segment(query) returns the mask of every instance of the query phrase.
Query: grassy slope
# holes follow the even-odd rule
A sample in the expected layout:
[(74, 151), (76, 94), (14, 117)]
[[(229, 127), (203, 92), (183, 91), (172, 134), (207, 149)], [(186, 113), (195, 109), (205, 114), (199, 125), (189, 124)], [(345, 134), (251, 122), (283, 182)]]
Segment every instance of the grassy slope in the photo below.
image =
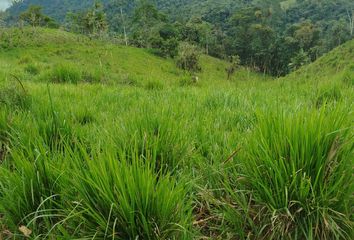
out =
[(305, 66), (294, 72), (284, 78), (288, 80), (298, 79), (313, 80), (318, 80), (322, 81), (328, 79), (332, 79), (338, 77), (343, 76), (343, 74), (349, 74), (354, 72), (354, 61), (353, 63), (354, 55), (354, 39), (336, 48), (329, 53), (323, 56), (313, 63)]
[[(146, 50), (109, 44), (97, 41), (91, 41), (84, 37), (61, 31), (44, 29), (26, 29), (23, 33), (18, 30), (9, 31), (4, 33), (2, 37), (7, 40), (6, 49), (0, 52), (0, 62), (2, 71), (13, 72), (17, 74), (23, 74), (25, 79), (34, 76), (27, 76), (24, 70), (29, 64), (37, 67), (39, 71), (39, 75), (35, 79), (41, 79), (41, 75), (46, 75), (50, 69), (59, 64), (70, 65), (91, 73), (100, 75), (100, 81), (114, 83), (126, 83), (143, 84), (149, 81), (156, 81), (163, 85), (178, 84), (189, 76), (175, 67), (173, 60), (160, 58), (151, 54)], [(208, 83), (211, 81), (222, 81), (226, 79), (226, 74), (225, 70), (227, 63), (223, 61), (206, 56), (202, 56), (201, 62), (203, 71), (197, 74), (203, 83)], [(234, 77), (242, 80), (259, 79), (259, 75), (242, 70)], [(6, 37), (16, 32), (15, 37)]]
[[(331, 178), (338, 186), (320, 180), (320, 186), (329, 191), (309, 192), (307, 186), (324, 173), (320, 164), (327, 159), (340, 159), (340, 166), (348, 169), (347, 163), (352, 163), (352, 152), (346, 148), (332, 152), (340, 140), (352, 140), (344, 134), (338, 138), (332, 133), (350, 126), (354, 118), (353, 111), (354, 96), (349, 71), (353, 57), (353, 42), (348, 43), (312, 64), (284, 78), (274, 80), (241, 69), (231, 81), (227, 81), (225, 72), (226, 62), (203, 56), (199, 84), (190, 86), (181, 86), (182, 79), (191, 78), (176, 68), (172, 60), (161, 59), (144, 50), (91, 41), (83, 37), (59, 31), (38, 29), (25, 31), (26, 38), (20, 34), (17, 41), (13, 37), (9, 48), (0, 50), (0, 102), (6, 103), (0, 105), (0, 153), (3, 163), (0, 169), (2, 177), (0, 188), (0, 228), (14, 232), (23, 223), (33, 230), (32, 236), (43, 237), (55, 223), (62, 222), (49, 232), (54, 237), (56, 233), (63, 239), (73, 239), (69, 236), (103, 239), (118, 231), (122, 239), (135, 238), (137, 234), (143, 239), (157, 239), (155, 231), (157, 226), (161, 238), (173, 236), (177, 239), (246, 239), (247, 235), (255, 238), (274, 233), (273, 239), (285, 234), (316, 239), (327, 233), (327, 238), (333, 238), (337, 228), (331, 219), (349, 234), (345, 225), (352, 220), (346, 208), (352, 198), (337, 189), (347, 189), (350, 194), (353, 184), (346, 178)], [(53, 84), (48, 80), (53, 70), (62, 64), (74, 67), (77, 71), (97, 73), (96, 84)], [(172, 176), (164, 175), (157, 184), (150, 170), (157, 171), (150, 165), (126, 167), (124, 151), (137, 155), (166, 167)], [(275, 164), (271, 161), (278, 156), (291, 160), (292, 164)], [(31, 213), (41, 210), (48, 214), (33, 222)], [(9, 74), (15, 74), (23, 81), (27, 94)], [(135, 219), (127, 228), (123, 213)], [(342, 169), (332, 170), (335, 176), (348, 176)], [(56, 194), (62, 197), (42, 204), (44, 199)], [(147, 209), (140, 205), (142, 199), (149, 199)], [(268, 167), (261, 171), (255, 171), (263, 162)], [(38, 73), (28, 73), (29, 66), (37, 68)], [(240, 147), (240, 151), (233, 159), (228, 157)], [(125, 201), (127, 205), (123, 207), (111, 203)], [(253, 214), (261, 211), (263, 215), (258, 220)], [(176, 232), (171, 223), (183, 227)], [(153, 223), (145, 225), (141, 224), (144, 218)], [(345, 214), (335, 216), (329, 209)], [(246, 177), (252, 185), (242, 183)], [(123, 165), (117, 165), (116, 157), (120, 159)], [(117, 187), (115, 192), (111, 190), (112, 183)], [(290, 189), (283, 198), (284, 188)], [(255, 193), (249, 199), (248, 190)], [(291, 221), (288, 214), (292, 214), (295, 220)], [(35, 186), (28, 179), (35, 179)], [(145, 213), (135, 215), (136, 210)], [(149, 186), (140, 188), (146, 182)], [(300, 175), (288, 173), (294, 171)], [(182, 235), (182, 229), (188, 232)], [(129, 199), (122, 199), (121, 194)]]

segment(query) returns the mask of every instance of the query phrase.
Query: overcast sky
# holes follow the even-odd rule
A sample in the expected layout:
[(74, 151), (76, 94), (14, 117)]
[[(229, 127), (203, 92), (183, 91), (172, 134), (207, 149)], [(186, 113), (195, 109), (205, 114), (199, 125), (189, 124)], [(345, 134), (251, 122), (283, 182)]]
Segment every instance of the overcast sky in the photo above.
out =
[(0, 0), (0, 10), (5, 10), (8, 6), (9, 8), (10, 4), (11, 0)]

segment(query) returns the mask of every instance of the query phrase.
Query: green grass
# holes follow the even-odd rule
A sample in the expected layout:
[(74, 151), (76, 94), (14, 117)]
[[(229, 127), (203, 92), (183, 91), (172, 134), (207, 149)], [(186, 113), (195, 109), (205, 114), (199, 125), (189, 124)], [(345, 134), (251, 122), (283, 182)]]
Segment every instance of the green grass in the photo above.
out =
[(29, 239), (353, 239), (353, 150), (354, 92), (352, 78), (353, 41), (345, 44), (314, 63), (284, 78), (274, 79), (243, 69), (239, 70), (231, 80), (227, 80), (226, 63), (203, 55), (198, 82), (193, 81), (192, 76), (176, 68), (173, 60), (160, 58), (150, 54), (148, 50), (113, 45), (107, 42), (91, 41), (84, 37), (56, 30), (38, 29), (9, 30), (0, 36), (0, 214), (0, 239), (23, 239), (24, 235), (18, 228), (23, 225), (32, 231)]
[[(254, 228), (258, 231), (251, 233), (258, 238), (281, 239), (288, 238), (313, 239), (350, 239), (351, 224), (350, 220), (352, 195), (351, 171), (353, 156), (353, 136), (351, 132), (351, 122), (347, 122), (346, 112), (340, 108), (323, 108), (319, 110), (301, 111), (294, 113), (279, 112), (267, 115), (261, 114), (256, 128), (246, 144), (245, 160), (239, 173), (244, 179), (225, 186), (233, 202), (238, 203), (242, 208), (233, 207), (230, 203), (226, 208), (228, 221), (240, 228), (249, 229)], [(248, 223), (234, 221), (241, 216), (247, 216)], [(235, 193), (235, 189), (242, 189), (246, 196)]]

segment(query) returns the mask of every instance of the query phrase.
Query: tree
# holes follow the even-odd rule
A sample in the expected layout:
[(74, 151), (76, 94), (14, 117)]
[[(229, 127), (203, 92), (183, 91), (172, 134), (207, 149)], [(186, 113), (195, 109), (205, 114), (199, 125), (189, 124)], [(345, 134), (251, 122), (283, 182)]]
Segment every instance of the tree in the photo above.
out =
[(178, 34), (176, 29), (174, 25), (166, 23), (166, 24), (159, 25), (156, 30), (158, 31), (150, 37), (149, 41), (151, 45), (151, 47), (155, 49), (155, 53), (160, 56), (165, 57), (175, 57), (178, 53)]
[(209, 23), (204, 21), (199, 17), (193, 17), (183, 26), (181, 32), (183, 42), (184, 41), (190, 42), (192, 44), (198, 45), (203, 49), (205, 49), (205, 53), (208, 54), (209, 52), (209, 47), (211, 43), (212, 35), (212, 25)]
[(131, 39), (133, 44), (138, 47), (149, 48), (157, 55), (164, 57), (175, 57), (178, 52), (177, 48), (179, 38), (177, 29), (175, 25), (168, 23), (167, 17), (159, 12), (155, 6), (148, 1), (143, 0), (139, 2), (139, 3), (133, 14), (132, 27)]
[(291, 62), (289, 64), (290, 67), (293, 71), (298, 69), (303, 66), (309, 63), (310, 61), (310, 59), (307, 53), (302, 49), (291, 59)]
[(315, 46), (319, 39), (319, 35), (320, 31), (311, 21), (306, 21), (299, 24), (295, 25), (295, 30), (293, 34), (293, 36), (298, 42), (300, 47), (307, 51), (314, 46)]
[(100, 36), (108, 30), (108, 24), (106, 20), (106, 15), (103, 9), (103, 7), (101, 3), (95, 2), (93, 7), (87, 11), (85, 15), (84, 14), (83, 22), (84, 28), (88, 34), (96, 36)]
[(33, 27), (43, 26), (50, 27), (56, 27), (58, 26), (53, 19), (47, 16), (42, 13), (42, 7), (40, 6), (35, 5), (31, 5), (26, 11), (20, 14), (19, 19), (32, 26)]
[(102, 36), (102, 34), (106, 33), (108, 29), (108, 25), (105, 12), (104, 12), (102, 4), (95, 2), (92, 8), (88, 9), (87, 11), (76, 13), (68, 13), (67, 18), (69, 25), (69, 29), (72, 31), (81, 33), (86, 34), (92, 37), (98, 37)]
[(6, 15), (5, 12), (0, 11), (0, 28), (4, 27), (6, 25), (5, 22)]
[(141, 0), (135, 10), (133, 15), (132, 22), (132, 39), (135, 46), (149, 48), (151, 47), (151, 43), (149, 40), (156, 37), (155, 33), (158, 33), (158, 29), (160, 25), (166, 22), (167, 17), (159, 12), (155, 6), (146, 0)]
[(232, 39), (229, 54), (238, 54), (243, 64), (249, 65), (258, 70), (267, 73), (273, 72), (271, 63), (274, 49), (274, 43), (276, 39), (276, 35), (274, 30), (271, 26), (267, 25), (267, 18), (271, 16), (267, 8), (264, 12), (262, 9), (251, 7), (235, 13), (230, 20), (230, 26), (228, 34)]
[(122, 6), (120, 9), (120, 15), (123, 27), (123, 31), (124, 35), (125, 45), (128, 46), (128, 40), (127, 36), (126, 27), (125, 19), (123, 13)]
[(354, 10), (348, 11), (347, 9), (348, 23), (350, 35), (352, 37), (354, 33)]
[(351, 37), (350, 33), (347, 28), (347, 24), (344, 19), (339, 19), (341, 20), (329, 22), (331, 27), (328, 28), (328, 32), (326, 35), (326, 50), (328, 51), (338, 46), (351, 39)]

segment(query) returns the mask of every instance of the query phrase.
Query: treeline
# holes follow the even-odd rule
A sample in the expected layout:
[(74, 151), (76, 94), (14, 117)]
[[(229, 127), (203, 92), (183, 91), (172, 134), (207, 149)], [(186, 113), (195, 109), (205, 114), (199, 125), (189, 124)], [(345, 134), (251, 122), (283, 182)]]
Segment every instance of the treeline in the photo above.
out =
[[(176, 57), (181, 47), (185, 49), (195, 49), (191, 47), (186, 47), (186, 43), (196, 47), (201, 51), (215, 57), (226, 59), (232, 59), (239, 58), (241, 64), (252, 68), (258, 71), (278, 76), (283, 75), (310, 62), (339, 45), (353, 38), (354, 22), (354, 3), (349, 0), (330, 0), (314, 1), (308, 0), (286, 1), (269, 0), (259, 1), (255, 0), (243, 1), (217, 0), (193, 1), (180, 0), (176, 1), (165, 0), (155, 1), (143, 0), (137, 1), (115, 0), (105, 0), (101, 3), (90, 1), (85, 1), (71, 11), (66, 12), (65, 18), (58, 18), (60, 11), (54, 16), (61, 26), (69, 31), (87, 34), (93, 37), (108, 36), (118, 38), (122, 43), (144, 48), (150, 48), (154, 53), (164, 57)], [(33, 0), (15, 4), (15, 9), (31, 2), (41, 2), (41, 0)], [(67, 5), (62, 8), (70, 9)], [(9, 19), (14, 20), (13, 14)], [(22, 12), (19, 19), (23, 18)], [(52, 4), (58, 2), (53, 0)]]

